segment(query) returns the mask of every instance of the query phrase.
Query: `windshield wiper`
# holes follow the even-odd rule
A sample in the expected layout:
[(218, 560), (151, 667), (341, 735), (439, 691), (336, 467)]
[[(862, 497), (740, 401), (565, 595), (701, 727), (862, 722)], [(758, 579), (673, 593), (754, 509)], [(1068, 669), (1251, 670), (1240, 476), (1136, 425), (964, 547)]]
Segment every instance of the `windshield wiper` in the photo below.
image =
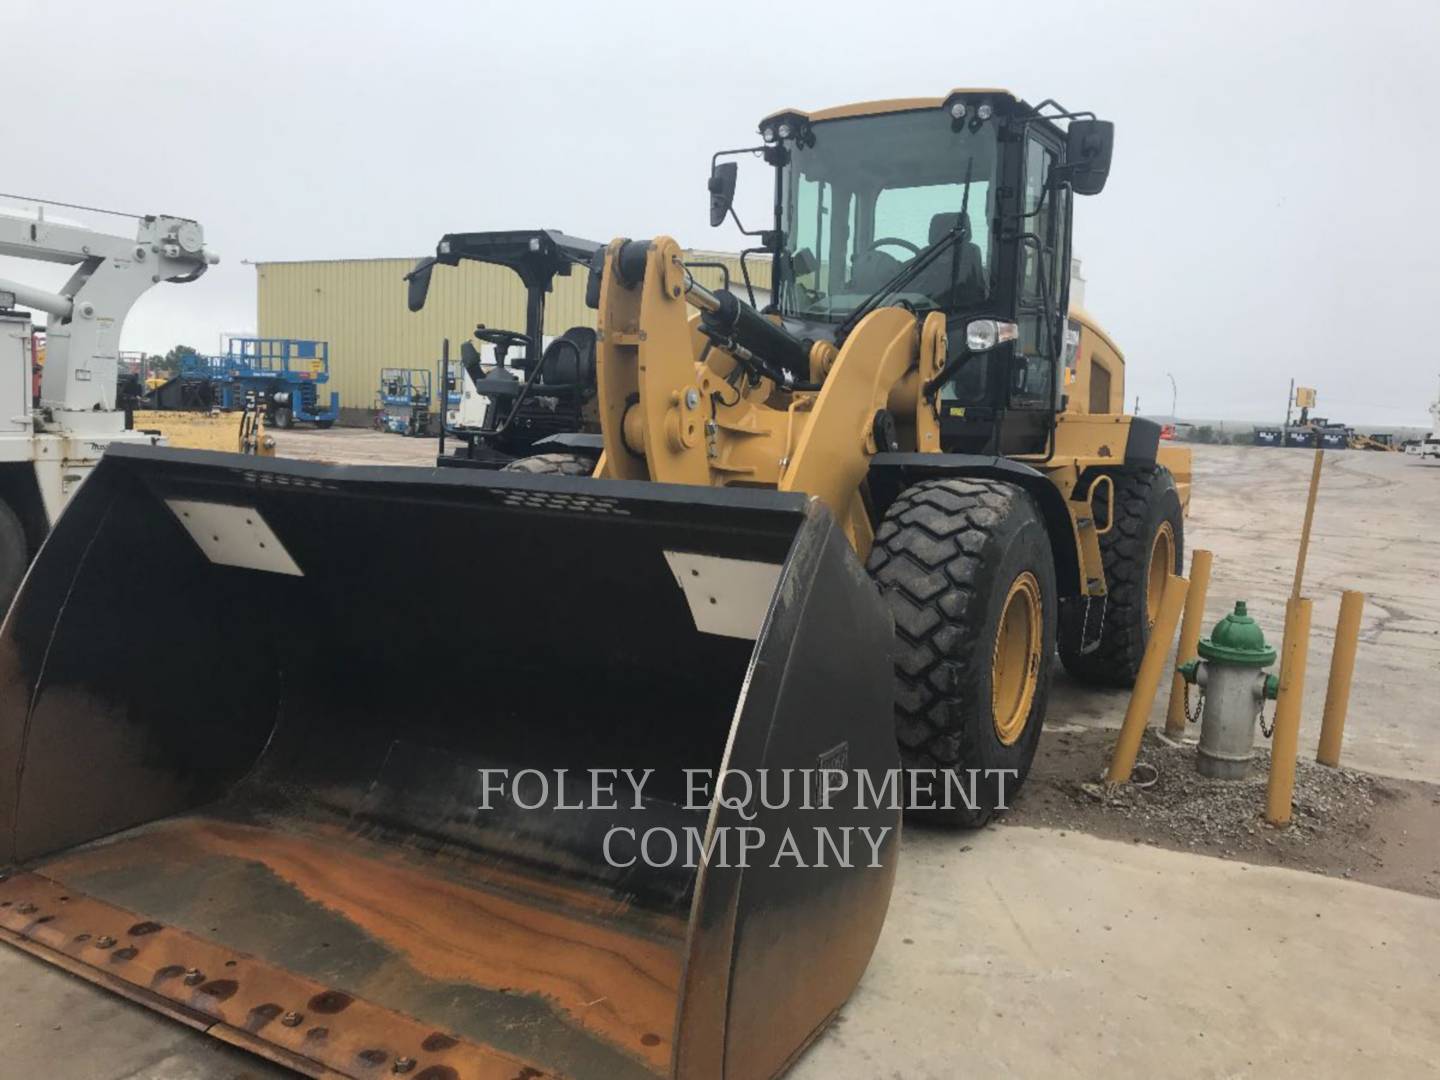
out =
[[(973, 156), (967, 164), (966, 177), (960, 212), (952, 229), (919, 251), (915, 257), (853, 310), (838, 326), (835, 335), (837, 342), (841, 341), (855, 325), (887, 296), (899, 290), (935, 262), (939, 254), (952, 244), (956, 245), (964, 239), (964, 226), (973, 166)], [(958, 277), (959, 250), (957, 245), (955, 264), (952, 270), (952, 277)]]
[(875, 308), (882, 299), (900, 289), (936, 260), (937, 256), (951, 244), (956, 242), (963, 236), (958, 221), (956, 226), (931, 244), (921, 249), (918, 255), (898, 271), (895, 275), (858, 305), (837, 327), (836, 336), (841, 338), (850, 331), (861, 318)]

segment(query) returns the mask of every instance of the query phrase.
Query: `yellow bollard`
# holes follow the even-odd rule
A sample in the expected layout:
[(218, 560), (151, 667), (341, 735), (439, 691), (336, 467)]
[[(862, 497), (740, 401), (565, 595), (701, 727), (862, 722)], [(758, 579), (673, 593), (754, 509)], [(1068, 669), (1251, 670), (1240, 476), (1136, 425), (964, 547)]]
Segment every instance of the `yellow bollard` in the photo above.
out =
[(1345, 591), (1342, 596), (1336, 631), (1319, 744), (1316, 759), (1319, 763), (1338, 768), (1349, 699), (1358, 638), (1366, 594), (1356, 591)]
[(1323, 464), (1324, 450), (1317, 448), (1313, 463), (1292, 590), (1292, 598), (1300, 598), (1315, 509)]
[(1120, 784), (1129, 781), (1160, 682), (1166, 657), (1171, 647), (1189, 586), (1187, 579), (1170, 575), (1166, 581), (1159, 612), (1143, 657), (1123, 724), (1105, 779), (1107, 784)]
[(1290, 821), (1298, 745), (1298, 734), (1302, 703), (1312, 605), (1308, 598), (1295, 597), (1287, 602), (1284, 638), (1281, 657), (1280, 680), (1272, 737), (1272, 758), (1267, 790), (1267, 820), (1273, 825), (1285, 825)]
[[(1192, 554), (1188, 589), (1176, 657), (1176, 667), (1197, 658), (1197, 646), (1202, 630), (1212, 562), (1212, 552), (1198, 548)], [(1173, 677), (1164, 733), (1176, 739), (1184, 734), (1187, 722), (1184, 706), (1186, 683), (1177, 672)]]

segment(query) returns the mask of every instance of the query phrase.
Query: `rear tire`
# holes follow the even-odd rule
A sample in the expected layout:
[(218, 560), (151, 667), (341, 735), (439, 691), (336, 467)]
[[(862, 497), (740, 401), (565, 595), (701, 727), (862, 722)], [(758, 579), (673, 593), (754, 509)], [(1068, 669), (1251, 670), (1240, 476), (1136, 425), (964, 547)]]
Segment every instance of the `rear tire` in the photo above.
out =
[(0, 622), (2, 622), (10, 603), (20, 584), (29, 561), (29, 552), (24, 529), (18, 516), (6, 502), (0, 499)]
[(1108, 592), (1099, 645), (1089, 654), (1080, 654), (1078, 632), (1062, 637), (1058, 649), (1067, 672), (1085, 683), (1127, 689), (1134, 684), (1156, 614), (1164, 579), (1154, 560), (1158, 557), (1163, 565), (1168, 547), (1169, 572), (1179, 575), (1183, 568), (1183, 512), (1171, 473), (1162, 467), (1115, 475), (1114, 520), (1099, 539)]
[(330, 429), (334, 424), (336, 422), (332, 419), (330, 420), (319, 420), (315, 421), (315, 427), (320, 430), (325, 430)]
[(281, 406), (273, 409), (269, 423), (278, 430), (290, 430), (293, 426), (293, 415), (290, 408)]
[(594, 471), (595, 463), (594, 459), (580, 454), (564, 453), (546, 453), (517, 459), (505, 465), (501, 471), (521, 472), (537, 475), (557, 475), (590, 477)]
[[(981, 827), (1018, 789), (1033, 761), (1045, 714), (1052, 671), (1057, 610), (1053, 555), (1047, 532), (1035, 502), (1020, 488), (997, 481), (955, 478), (921, 482), (904, 491), (884, 515), (866, 567), (881, 589), (895, 620), (896, 729), (903, 767), (937, 771), (934, 802), (943, 802), (946, 774), (957, 774), (952, 808), (921, 811), (916, 815), (964, 827)], [(975, 785), (975, 807), (966, 807), (957, 792), (969, 792), (968, 770), (1007, 770), (1005, 777), (981, 773)]]

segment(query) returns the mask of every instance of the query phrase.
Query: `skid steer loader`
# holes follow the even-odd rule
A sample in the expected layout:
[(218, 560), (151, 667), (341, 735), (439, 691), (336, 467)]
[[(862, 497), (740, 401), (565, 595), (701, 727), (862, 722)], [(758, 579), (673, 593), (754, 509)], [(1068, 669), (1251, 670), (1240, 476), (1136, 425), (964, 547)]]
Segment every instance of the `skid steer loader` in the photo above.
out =
[[(347, 467), (162, 449), (111, 449), (48, 538), (0, 631), (0, 937), (154, 1009), (311, 1075), (538, 1080), (544, 1076), (750, 1078), (780, 1075), (835, 1014), (863, 974), (885, 914), (895, 871), (901, 801), (894, 797), (899, 764), (932, 769), (932, 810), (977, 824), (1001, 804), (1005, 771), (1023, 777), (1039, 736), (1053, 651), (1088, 679), (1124, 682), (1141, 650), (1162, 572), (1179, 566), (1187, 461), (1157, 450), (1158, 429), (1120, 413), (1124, 367), (1118, 349), (1066, 300), (1071, 194), (1098, 192), (1108, 169), (1110, 126), (996, 90), (771, 116), (755, 149), (775, 169), (776, 221), (760, 238), (773, 264), (776, 310), (767, 312), (692, 279), (673, 240), (614, 241), (595, 260), (597, 396), (603, 451), (592, 470), (556, 454), (513, 470)], [(785, 837), (813, 831), (873, 838), (859, 858), (786, 859)], [(389, 565), (412, 566), (410, 617), (376, 619), (367, 584)], [(213, 671), (153, 677), (177, 636), (198, 656), (224, 656), (227, 678), (219, 695)], [(398, 684), (375, 675), (395, 667), (472, 672), (487, 692), (459, 697), (453, 677)], [(800, 777), (794, 791), (725, 797), (724, 777)], [(453, 613), (483, 605), (507, 613), (484, 638), (454, 632)], [(737, 170), (718, 164), (710, 182), (713, 222), (729, 214)], [(825, 798), (832, 777), (854, 776), (875, 798)], [(593, 798), (552, 797), (578, 776)], [(468, 553), (458, 574), (436, 542)], [(919, 772), (898, 780), (913, 801)]]

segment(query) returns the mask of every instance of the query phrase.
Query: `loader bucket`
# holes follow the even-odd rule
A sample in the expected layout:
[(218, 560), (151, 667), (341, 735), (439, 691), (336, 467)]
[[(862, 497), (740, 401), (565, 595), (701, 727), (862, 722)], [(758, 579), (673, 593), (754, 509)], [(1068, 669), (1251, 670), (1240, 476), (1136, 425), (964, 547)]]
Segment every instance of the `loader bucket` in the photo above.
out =
[[(836, 798), (829, 809), (805, 809), (827, 768), (882, 780), (898, 764), (891, 726), (890, 619), (838, 528), (818, 502), (797, 495), (462, 470), (333, 466), (167, 448), (110, 449), (49, 535), (0, 632), (0, 932), (12, 944), (193, 1026), (309, 1075), (494, 1080), (778, 1075), (846, 1000), (865, 968), (889, 903), (900, 812), (883, 799)], [(795, 776), (793, 791), (715, 800), (713, 776), (724, 768), (743, 778)], [(693, 836), (709, 847), (708, 858), (686, 858)]]

